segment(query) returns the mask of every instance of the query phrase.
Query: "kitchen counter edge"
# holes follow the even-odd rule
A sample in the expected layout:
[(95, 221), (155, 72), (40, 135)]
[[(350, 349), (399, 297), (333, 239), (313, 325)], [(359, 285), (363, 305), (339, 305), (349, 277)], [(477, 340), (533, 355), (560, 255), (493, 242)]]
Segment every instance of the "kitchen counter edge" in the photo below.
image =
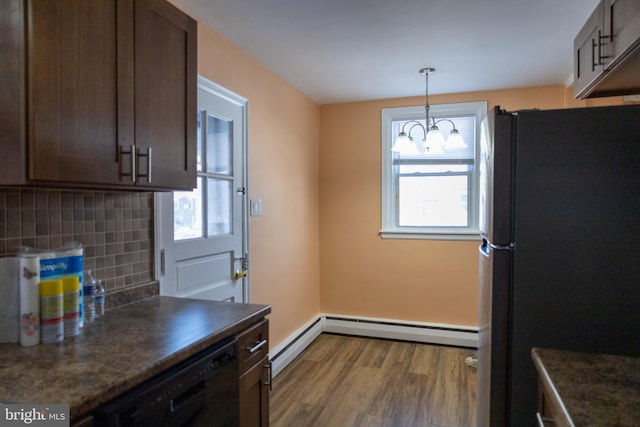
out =
[(207, 348), (236, 335), (269, 314), (272, 308), (268, 305), (231, 303), (162, 296), (154, 296), (137, 302), (108, 311), (104, 319), (85, 326), (81, 334), (56, 344), (42, 344), (31, 347), (23, 347), (16, 343), (0, 344), (0, 402), (9, 403), (42, 404), (66, 403), (70, 405), (70, 419), (76, 421), (119, 395)]
[(602, 425), (615, 425), (621, 427), (637, 426), (637, 422), (640, 417), (640, 357), (580, 352), (553, 349), (533, 348), (531, 353), (533, 361), (539, 375), (540, 383), (550, 400), (555, 413), (554, 425), (563, 426)]

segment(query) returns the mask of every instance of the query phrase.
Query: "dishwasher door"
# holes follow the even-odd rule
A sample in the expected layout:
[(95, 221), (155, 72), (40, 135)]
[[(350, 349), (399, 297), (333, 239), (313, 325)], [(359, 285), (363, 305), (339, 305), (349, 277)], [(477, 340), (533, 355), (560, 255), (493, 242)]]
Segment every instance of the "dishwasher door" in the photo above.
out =
[(236, 340), (231, 340), (203, 351), (116, 398), (102, 407), (95, 413), (96, 425), (113, 427), (128, 426), (169, 426), (173, 427), (186, 426), (238, 426), (239, 398), (238, 361), (236, 351)]

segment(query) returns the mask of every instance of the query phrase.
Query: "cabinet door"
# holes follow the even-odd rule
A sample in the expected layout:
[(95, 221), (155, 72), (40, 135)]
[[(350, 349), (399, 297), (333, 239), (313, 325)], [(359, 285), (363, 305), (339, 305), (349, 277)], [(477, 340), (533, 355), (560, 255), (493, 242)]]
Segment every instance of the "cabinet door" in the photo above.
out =
[(135, 4), (135, 144), (139, 151), (138, 180), (137, 185), (192, 190), (196, 185), (196, 158), (197, 101), (196, 22), (164, 0), (137, 0)]
[(132, 140), (132, 116), (121, 122), (118, 112), (118, 103), (125, 101), (117, 96), (119, 85), (119, 74), (129, 72), (126, 64), (119, 64), (116, 59), (117, 50), (126, 46), (117, 34), (118, 20), (127, 18), (127, 10), (114, 0), (95, 0), (39, 1), (26, 1), (27, 26), (27, 84), (28, 88), (27, 111), (28, 165), (27, 178), (31, 181), (44, 182), (115, 184), (119, 182), (118, 141)]
[(270, 376), (270, 363), (267, 356), (240, 377), (240, 427), (269, 427), (269, 408)]
[(605, 45), (606, 65), (606, 69), (614, 68), (620, 60), (621, 60), (640, 43), (640, 1), (636, 0), (604, 0), (604, 32), (607, 42)]
[(0, 153), (0, 184), (22, 184), (26, 176), (25, 147), (25, 110), (26, 106), (25, 93), (25, 64), (21, 59), (25, 58), (24, 21), (25, 23), (24, 8), (21, 0), (2, 0), (0, 4), (0, 70), (0, 82), (4, 82), (0, 91)]
[(604, 72), (603, 59), (602, 61), (603, 51), (602, 39), (603, 31), (603, 7), (601, 3), (590, 17), (574, 40), (574, 97), (583, 97), (591, 88), (592, 83)]

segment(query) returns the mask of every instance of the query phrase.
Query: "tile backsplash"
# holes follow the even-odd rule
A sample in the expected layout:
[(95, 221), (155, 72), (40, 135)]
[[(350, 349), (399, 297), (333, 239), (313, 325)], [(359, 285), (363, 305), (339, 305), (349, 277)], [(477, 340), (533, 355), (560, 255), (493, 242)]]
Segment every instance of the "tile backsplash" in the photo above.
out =
[(105, 279), (108, 293), (136, 287), (154, 281), (153, 264), (154, 255), (153, 240), (153, 193), (105, 191), (89, 191), (0, 187), (0, 256), (14, 256), (22, 245), (43, 249), (56, 249), (68, 242), (75, 241), (82, 243), (84, 250), (84, 269), (93, 271), (95, 277)]

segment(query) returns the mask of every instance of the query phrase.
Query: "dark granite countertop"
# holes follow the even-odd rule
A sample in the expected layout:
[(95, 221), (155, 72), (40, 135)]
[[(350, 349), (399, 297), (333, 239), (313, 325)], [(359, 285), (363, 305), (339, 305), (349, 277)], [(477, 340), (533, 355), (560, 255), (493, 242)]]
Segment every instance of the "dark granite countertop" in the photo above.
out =
[(575, 352), (560, 350), (533, 348), (532, 357), (544, 387), (551, 392), (552, 398), (557, 398), (566, 419), (558, 425), (572, 425), (582, 427), (596, 426), (601, 427), (635, 427), (640, 425), (640, 357), (630, 357), (611, 355)]
[(263, 305), (227, 303), (157, 296), (108, 311), (104, 319), (86, 325), (79, 336), (67, 338), (61, 343), (23, 347), (16, 343), (0, 344), (0, 401), (7, 403), (65, 403), (70, 405), (70, 415), (72, 419), (87, 413), (129, 389), (194, 354), (226, 338), (236, 334), (271, 312), (270, 307)]

